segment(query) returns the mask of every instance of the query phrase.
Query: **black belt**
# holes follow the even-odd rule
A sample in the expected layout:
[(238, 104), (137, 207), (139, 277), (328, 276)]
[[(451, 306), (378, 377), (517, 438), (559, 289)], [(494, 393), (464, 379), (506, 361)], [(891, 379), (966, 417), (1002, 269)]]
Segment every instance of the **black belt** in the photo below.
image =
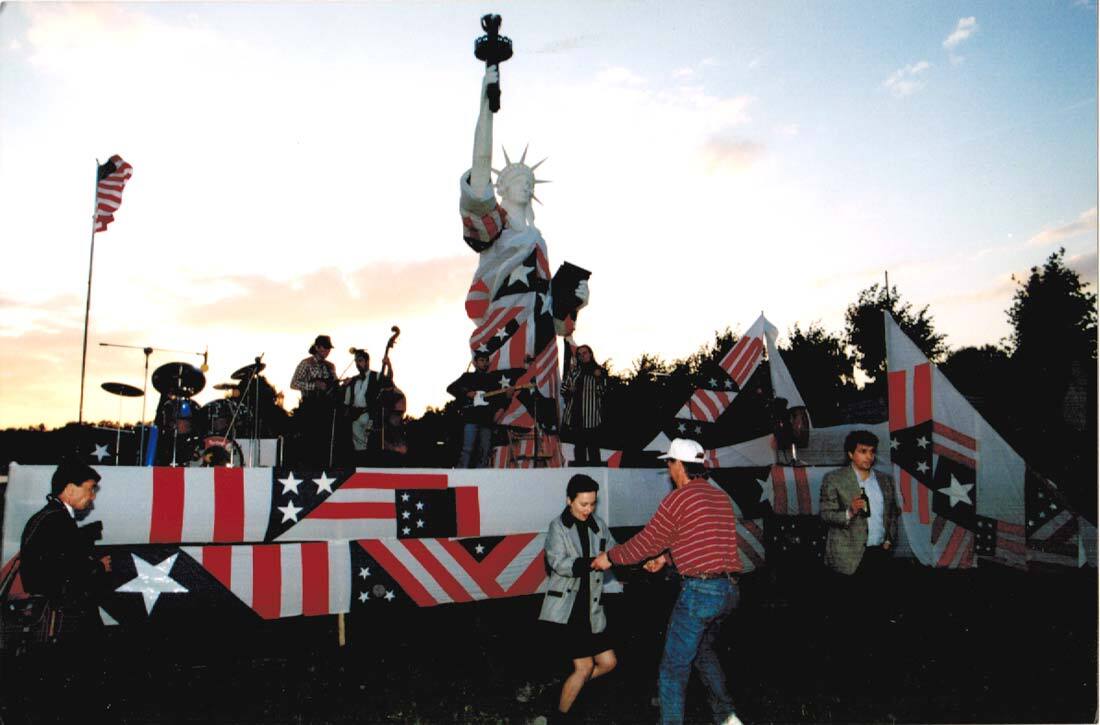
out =
[(712, 572), (693, 575), (682, 575), (683, 578), (690, 579), (708, 580), (719, 579), (727, 579), (733, 583), (737, 583), (739, 578), (739, 573), (735, 572)]

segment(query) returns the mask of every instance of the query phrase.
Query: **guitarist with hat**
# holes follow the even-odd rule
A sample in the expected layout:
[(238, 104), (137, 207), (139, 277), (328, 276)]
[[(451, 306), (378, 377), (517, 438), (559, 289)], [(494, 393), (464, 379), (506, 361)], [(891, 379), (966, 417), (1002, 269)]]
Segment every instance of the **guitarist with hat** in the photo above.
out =
[(490, 359), (488, 353), (473, 351), (473, 370), (464, 373), (447, 387), (447, 391), (462, 403), (461, 415), (463, 420), (463, 442), (457, 468), (487, 468), (489, 463), (493, 420), (497, 406), (489, 404), (483, 394), (499, 387), (499, 380), (489, 371)]

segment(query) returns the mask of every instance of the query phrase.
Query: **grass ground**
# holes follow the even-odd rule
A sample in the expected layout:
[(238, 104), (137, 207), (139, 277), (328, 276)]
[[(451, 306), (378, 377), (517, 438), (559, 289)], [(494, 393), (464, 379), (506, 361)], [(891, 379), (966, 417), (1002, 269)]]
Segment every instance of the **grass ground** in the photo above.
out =
[[(960, 573), (928, 571), (900, 561), (888, 584), (893, 620), (870, 656), (842, 672), (829, 632), (827, 581), (810, 575), (756, 573), (743, 582), (743, 605), (724, 630), (721, 652), (734, 698), (745, 722), (1095, 722), (1097, 717), (1097, 580), (1095, 570), (1024, 574), (995, 568)], [(116, 720), (131, 723), (361, 723), (530, 722), (552, 709), (566, 665), (549, 659), (535, 623), (540, 600), (530, 597), (415, 610), (384, 610), (348, 618), (348, 646), (338, 648), (335, 617), (240, 623), (196, 622), (194, 629), (167, 631), (153, 627), (109, 630), (103, 658), (104, 695)], [(654, 722), (658, 713), (652, 702), (664, 623), (676, 589), (673, 581), (641, 580), (607, 603), (617, 639), (620, 667), (607, 678), (591, 683), (582, 695), (578, 717), (592, 723)], [(1, 687), (8, 723), (22, 722), (18, 706), (24, 662), (8, 660)], [(703, 694), (694, 680), (689, 691), (689, 717), (706, 720)], [(839, 698), (833, 685), (839, 676), (853, 686), (853, 694)]]

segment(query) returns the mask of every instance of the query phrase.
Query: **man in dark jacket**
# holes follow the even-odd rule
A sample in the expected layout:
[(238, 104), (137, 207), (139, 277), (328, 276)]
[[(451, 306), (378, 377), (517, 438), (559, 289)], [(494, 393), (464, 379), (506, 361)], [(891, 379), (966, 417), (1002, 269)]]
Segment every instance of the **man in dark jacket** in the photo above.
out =
[(498, 378), (489, 372), (490, 359), (488, 355), (476, 350), (473, 356), (474, 370), (466, 372), (448, 386), (447, 391), (462, 403), (461, 415), (463, 422), (463, 442), (457, 468), (486, 468), (489, 464), (493, 419), (497, 409), (492, 400), (487, 400), (483, 397), (485, 392), (494, 392), (499, 386)]
[(76, 521), (78, 515), (91, 509), (99, 487), (100, 475), (89, 466), (79, 463), (63, 463), (56, 469), (51, 481), (51, 492), (44, 507), (34, 514), (24, 527), (21, 541), (20, 572), (24, 588), (28, 593), (43, 595), (62, 610), (62, 629), (63, 633), (76, 632), (88, 625), (88, 620), (98, 621), (93, 595), (102, 584), (111, 568), (110, 556), (95, 558), (93, 554), (94, 536), (101, 527), (91, 530), (78, 528)]
[(23, 587), (28, 593), (45, 596), (60, 618), (52, 639), (57, 644), (37, 653), (24, 674), (30, 693), (44, 688), (48, 692), (60, 682), (67, 695), (60, 701), (31, 696), (28, 701), (39, 715), (54, 715), (64, 720), (74, 714), (72, 707), (94, 720), (104, 706), (91, 673), (101, 673), (102, 648), (98, 638), (102, 633), (102, 621), (99, 616), (95, 595), (107, 587), (111, 563), (110, 556), (94, 557), (94, 541), (101, 530), (101, 525), (78, 528), (76, 518), (91, 509), (99, 488), (100, 474), (83, 463), (62, 463), (54, 473), (46, 505), (31, 517), (25, 526), (21, 538), (20, 571)]

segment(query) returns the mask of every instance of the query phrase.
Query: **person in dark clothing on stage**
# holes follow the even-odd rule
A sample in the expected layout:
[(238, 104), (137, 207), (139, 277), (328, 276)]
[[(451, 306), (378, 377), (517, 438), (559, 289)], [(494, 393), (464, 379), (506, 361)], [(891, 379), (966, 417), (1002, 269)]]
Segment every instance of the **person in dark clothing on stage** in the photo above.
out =
[(301, 392), (301, 401), (293, 416), (299, 433), (300, 449), (297, 457), (300, 465), (323, 467), (332, 463), (335, 430), (336, 390), (338, 381), (335, 366), (327, 358), (334, 346), (329, 335), (319, 335), (309, 349), (310, 356), (300, 361), (293, 375), (290, 387)]
[(461, 414), (463, 422), (463, 442), (457, 468), (486, 468), (489, 464), (493, 423), (493, 419), (498, 407), (477, 394), (494, 391), (500, 386), (498, 377), (489, 372), (490, 360), (489, 355), (476, 351), (473, 356), (474, 371), (467, 371), (447, 387), (447, 392), (459, 400), (462, 405)]
[(603, 418), (603, 402), (608, 380), (606, 369), (596, 363), (589, 345), (580, 345), (565, 376), (561, 389), (562, 398), (566, 401), (563, 420), (565, 430), (571, 434), (574, 447), (574, 466), (602, 466), (598, 434)]

